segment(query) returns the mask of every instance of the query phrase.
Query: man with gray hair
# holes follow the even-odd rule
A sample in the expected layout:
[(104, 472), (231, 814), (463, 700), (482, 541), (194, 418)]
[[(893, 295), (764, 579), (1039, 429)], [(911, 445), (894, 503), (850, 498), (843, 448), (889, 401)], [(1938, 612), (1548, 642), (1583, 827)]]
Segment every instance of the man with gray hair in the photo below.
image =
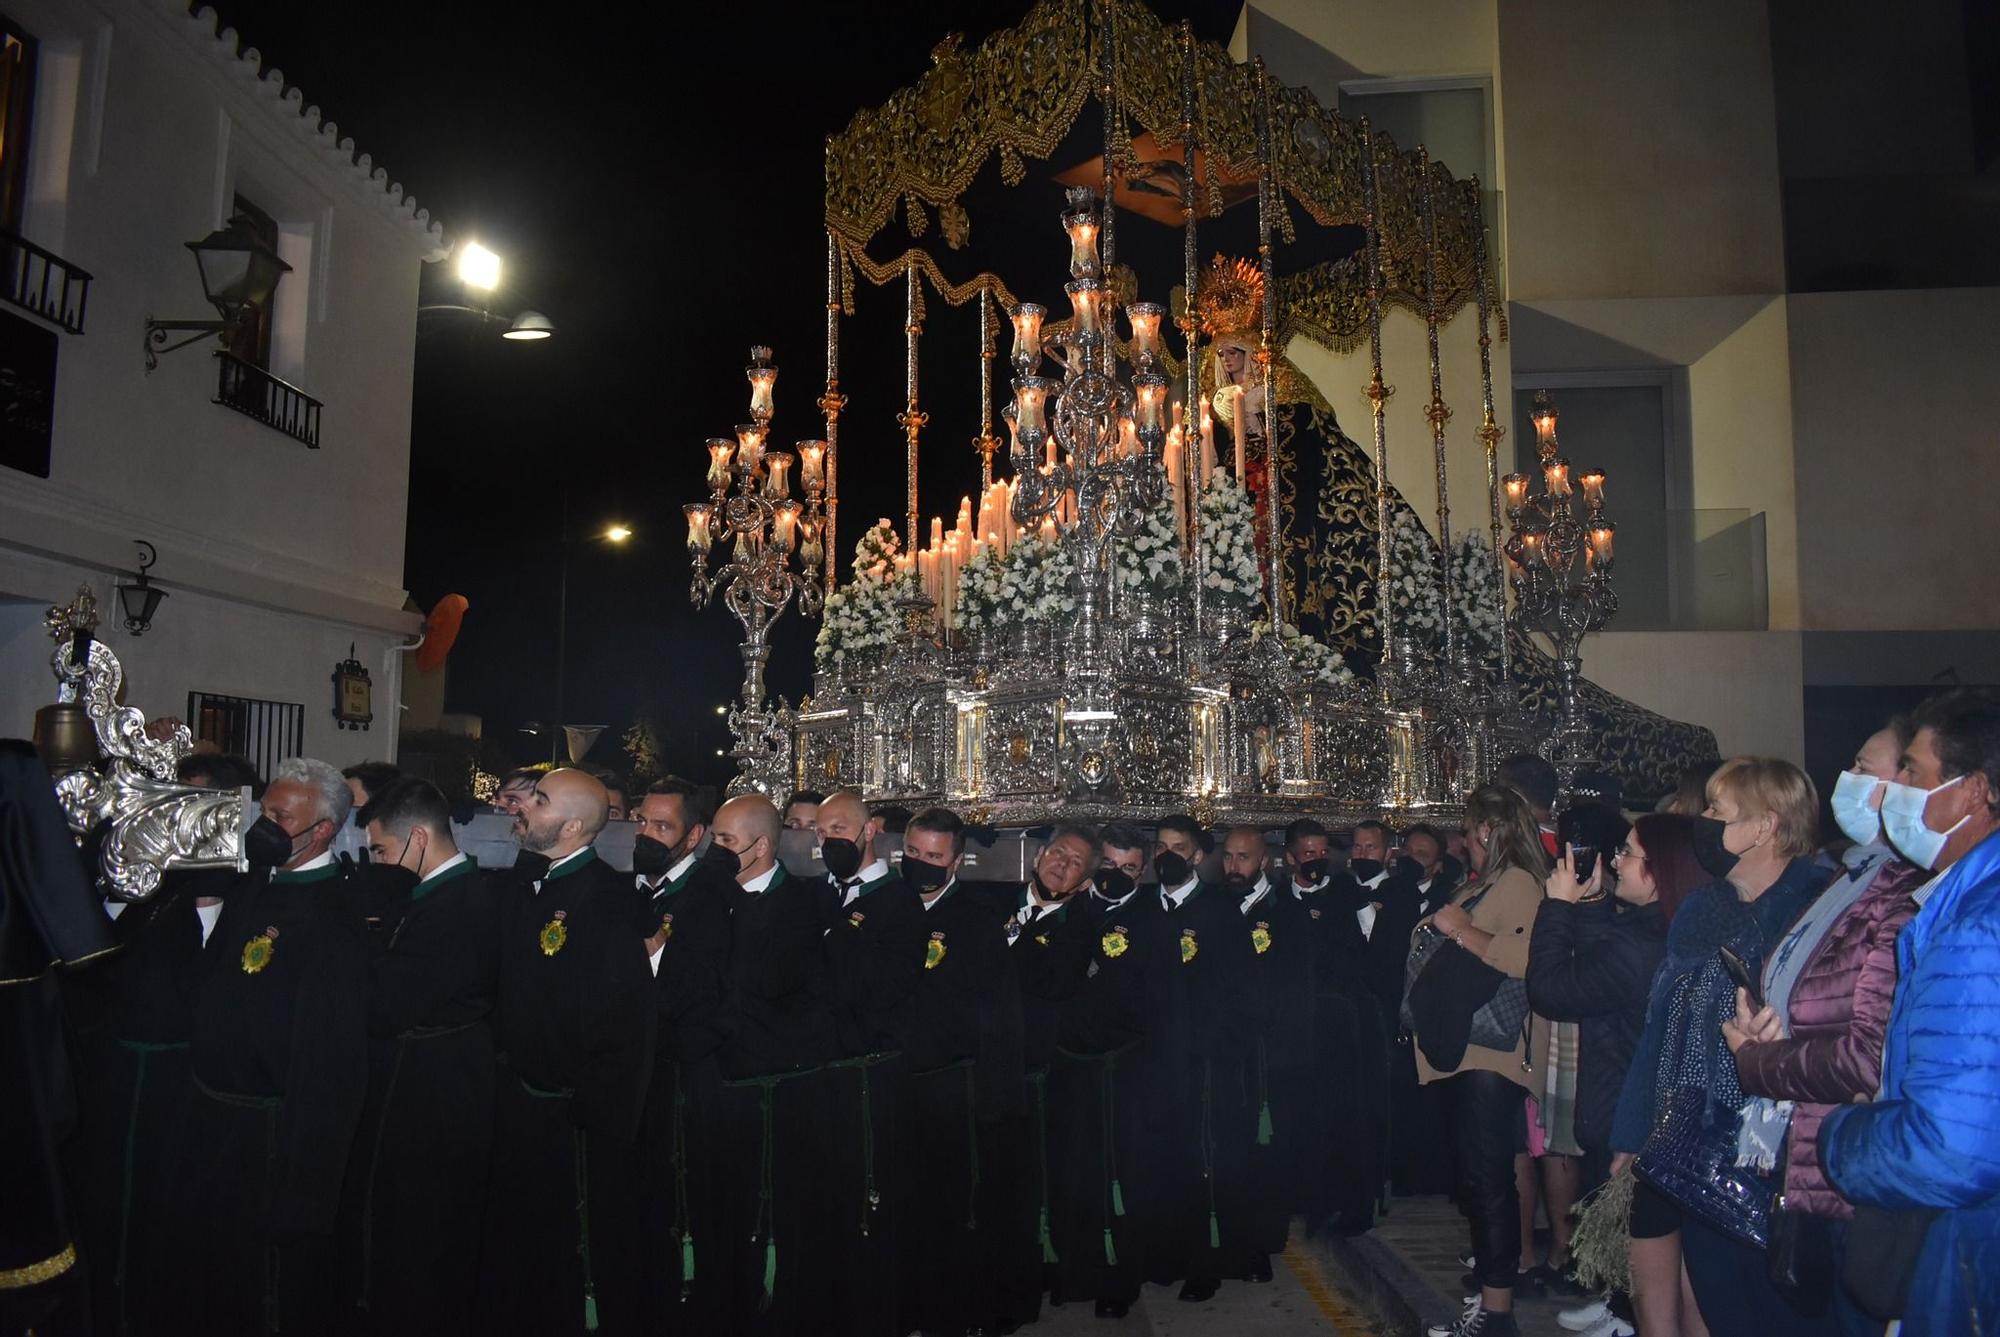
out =
[(337, 1286), (335, 1230), (344, 1171), (367, 1084), (367, 955), (343, 899), (350, 894), (329, 846), (348, 817), (351, 796), (340, 772), (322, 761), (291, 757), (278, 765), (261, 801), (262, 816), (245, 843), (277, 858), (277, 867), (244, 874), (228, 892), (220, 923), (203, 951), (203, 971), (189, 1040), (193, 1087), (168, 1200), (177, 1252), (174, 1331), (325, 1331)]

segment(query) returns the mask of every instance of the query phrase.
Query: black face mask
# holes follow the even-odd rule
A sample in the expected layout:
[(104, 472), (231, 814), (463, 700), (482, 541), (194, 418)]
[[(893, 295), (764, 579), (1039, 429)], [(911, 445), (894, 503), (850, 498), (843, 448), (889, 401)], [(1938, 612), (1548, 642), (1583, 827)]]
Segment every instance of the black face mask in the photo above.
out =
[(1155, 870), (1163, 887), (1170, 889), (1177, 888), (1185, 884), (1193, 873), (1185, 857), (1175, 852), (1167, 851), (1156, 855), (1154, 861)]
[(1107, 866), (1099, 869), (1095, 879), (1098, 892), (1104, 898), (1115, 901), (1122, 900), (1135, 889), (1136, 884), (1133, 878), (1121, 869)]
[(901, 875), (904, 881), (920, 893), (935, 892), (945, 886), (951, 879), (951, 871), (947, 867), (912, 858), (906, 855), (901, 864)]
[(860, 869), (863, 863), (861, 849), (856, 842), (843, 838), (823, 838), (821, 844), (821, 859), (828, 871), (837, 879), (844, 881), (853, 877)]
[(635, 874), (649, 879), (657, 879), (666, 873), (676, 860), (672, 849), (662, 842), (646, 836), (637, 836), (634, 842), (632, 858), (632, 869)]
[(1693, 852), (1703, 869), (1718, 879), (1726, 878), (1739, 861), (1739, 856), (1726, 848), (1723, 837), (1728, 825), (1719, 819), (1698, 816), (1694, 821), (1692, 836)]
[(1308, 860), (1299, 865), (1300, 882), (1307, 885), (1315, 885), (1327, 877), (1330, 869), (1330, 860), (1322, 857)]
[(1384, 864), (1374, 860), (1361, 859), (1350, 862), (1349, 869), (1357, 881), (1365, 884), (1384, 872)]
[(260, 816), (243, 837), (242, 846), (247, 863), (256, 868), (281, 868), (292, 857), (295, 838), (274, 820), (267, 816)]
[(741, 870), (741, 860), (737, 852), (722, 846), (717, 842), (712, 841), (702, 857), (702, 864), (733, 880)]
[(552, 861), (547, 855), (537, 852), (523, 849), (517, 855), (512, 867), (532, 881), (541, 881), (549, 871)]

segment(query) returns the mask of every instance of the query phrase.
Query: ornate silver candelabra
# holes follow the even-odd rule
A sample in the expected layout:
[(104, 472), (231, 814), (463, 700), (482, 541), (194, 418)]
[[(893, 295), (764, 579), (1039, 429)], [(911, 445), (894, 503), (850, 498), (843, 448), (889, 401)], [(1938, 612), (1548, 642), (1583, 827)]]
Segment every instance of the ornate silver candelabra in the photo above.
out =
[[(1559, 414), (1552, 397), (1545, 389), (1535, 396), (1533, 414), (1542, 479), (1539, 491), (1529, 474), (1514, 472), (1502, 480), (1511, 532), (1505, 546), (1515, 597), (1513, 616), (1522, 632), (1540, 631), (1550, 637), (1558, 669), (1559, 695), (1557, 728), (1544, 742), (1543, 751), (1556, 766), (1565, 799), (1577, 771), (1596, 760), (1595, 742), (1578, 694), (1582, 637), (1601, 628), (1617, 612), (1618, 600), (1611, 582), (1616, 525), (1604, 515), (1604, 472), (1588, 470), (1572, 481), (1570, 461), (1560, 455), (1556, 431)], [(1576, 489), (1582, 488), (1582, 515), (1578, 515)]]
[[(736, 440), (710, 438), (709, 500), (685, 505), (691, 570), (691, 601), (701, 609), (717, 594), (744, 628), (742, 697), (727, 715), (739, 771), (730, 793), (758, 792), (780, 800), (790, 787), (793, 712), (766, 699), (765, 679), (771, 627), (795, 596), (803, 616), (817, 615), (823, 604), (826, 442), (802, 440), (795, 454), (766, 450), (777, 371), (768, 348), (753, 346), (746, 376), (750, 385), (750, 423), (736, 427)], [(797, 463), (806, 502), (794, 499), (791, 472)], [(709, 558), (719, 542), (729, 558), (711, 572)]]

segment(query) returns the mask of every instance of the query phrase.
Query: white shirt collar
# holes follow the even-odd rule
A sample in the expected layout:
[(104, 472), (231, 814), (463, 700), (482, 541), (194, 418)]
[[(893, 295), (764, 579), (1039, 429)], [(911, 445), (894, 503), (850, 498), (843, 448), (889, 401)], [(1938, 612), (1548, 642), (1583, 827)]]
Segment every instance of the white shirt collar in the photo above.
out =
[(863, 867), (856, 875), (856, 879), (862, 886), (889, 875), (890, 869), (886, 860), (880, 859), (875, 859)]
[(1251, 908), (1271, 891), (1271, 886), (1267, 874), (1260, 874), (1258, 880), (1251, 891), (1241, 903), (1240, 908), (1241, 912), (1247, 915)]
[(772, 867), (749, 881), (741, 884), (744, 891), (754, 893), (761, 893), (769, 888), (777, 873), (778, 865), (774, 863)]
[(651, 880), (642, 875), (636, 879), (639, 886), (649, 891), (655, 891), (679, 879), (690, 870), (696, 861), (696, 855), (691, 851), (674, 864), (658, 881)]
[(1180, 886), (1172, 890), (1162, 889), (1162, 895), (1164, 899), (1172, 903), (1173, 908), (1179, 908), (1199, 884), (1199, 876), (1193, 876)]
[(283, 870), (295, 873), (301, 873), (332, 865), (335, 861), (334, 851), (330, 848), (302, 864), (294, 868)]
[(1115, 899), (1103, 895), (1101, 891), (1093, 881), (1088, 894), (1107, 907), (1114, 908), (1122, 907), (1136, 895), (1136, 887), (1123, 897)]
[(927, 899), (920, 897), (926, 912), (944, 899), (946, 895), (956, 884), (957, 879), (954, 877), (938, 890), (936, 895)]
[(1376, 889), (1384, 883), (1390, 875), (1390, 870), (1386, 865), (1382, 872), (1371, 879), (1361, 882), (1361, 885), (1370, 890)]
[(1306, 895), (1315, 894), (1325, 889), (1330, 882), (1330, 877), (1324, 877), (1313, 883), (1302, 883), (1294, 879), (1291, 890), (1296, 898), (1302, 898)]
[(469, 862), (468, 856), (461, 851), (439, 864), (427, 875), (420, 881), (419, 886), (431, 882), (447, 871), (460, 864)]
[(549, 868), (550, 873), (567, 863), (574, 860), (593, 847), (589, 845), (585, 845), (558, 859), (552, 861)]

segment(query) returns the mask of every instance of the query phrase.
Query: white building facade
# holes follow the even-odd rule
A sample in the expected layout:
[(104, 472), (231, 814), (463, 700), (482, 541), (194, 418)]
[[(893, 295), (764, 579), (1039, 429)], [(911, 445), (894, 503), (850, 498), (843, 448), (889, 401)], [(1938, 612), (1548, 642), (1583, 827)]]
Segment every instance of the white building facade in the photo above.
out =
[[(43, 611), (92, 586), (104, 614), (99, 633), (125, 664), (128, 702), (152, 717), (182, 716), (195, 731), (264, 765), (296, 750), (339, 765), (394, 755), (400, 677), (421, 623), (402, 589), (415, 331), (421, 266), (446, 254), (440, 227), (317, 112), (204, 11), (196, 17), (175, 0), (2, 0), (9, 87), (0, 177), (0, 343), (0, 733), (27, 736), (35, 709), (54, 697)], [(145, 322), (215, 319), (187, 246), (241, 215), (289, 265), (252, 334), (162, 353), (149, 373)], [(149, 580), (169, 593), (142, 636), (126, 630), (115, 589), (136, 567), (139, 540), (158, 553)], [(365, 731), (336, 721), (334, 675), (350, 655), (371, 678), (374, 721)]]

